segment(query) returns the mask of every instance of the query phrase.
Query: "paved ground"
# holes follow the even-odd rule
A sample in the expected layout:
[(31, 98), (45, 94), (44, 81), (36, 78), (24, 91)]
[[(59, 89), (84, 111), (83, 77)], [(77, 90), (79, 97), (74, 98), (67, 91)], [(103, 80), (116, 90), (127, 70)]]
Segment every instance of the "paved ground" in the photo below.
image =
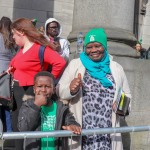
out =
[(14, 145), (14, 141), (13, 140), (9, 140), (5, 141), (3, 147), (4, 145), (3, 149), (2, 148), (2, 140), (0, 140), (0, 150), (10, 150), (15, 150)]

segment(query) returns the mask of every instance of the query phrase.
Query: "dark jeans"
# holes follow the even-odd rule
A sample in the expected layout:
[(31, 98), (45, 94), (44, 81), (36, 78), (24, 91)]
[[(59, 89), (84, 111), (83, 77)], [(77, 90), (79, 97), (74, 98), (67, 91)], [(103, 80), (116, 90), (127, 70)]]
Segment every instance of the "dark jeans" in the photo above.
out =
[(2, 121), (3, 125), (3, 131), (6, 132), (11, 132), (12, 130), (11, 118), (10, 111), (8, 107), (1, 106), (0, 109), (1, 110), (0, 117)]
[[(15, 81), (14, 84), (13, 90), (14, 96), (14, 107), (12, 113), (12, 127), (14, 132), (18, 132), (19, 131), (17, 127), (18, 119), (19, 111), (21, 107), (23, 101), (22, 99), (24, 95), (29, 95), (34, 96), (33, 90), (33, 86), (25, 86), (21, 87), (17, 84), (19, 83)], [(23, 140), (18, 139), (16, 140), (15, 141), (15, 150), (23, 150)]]

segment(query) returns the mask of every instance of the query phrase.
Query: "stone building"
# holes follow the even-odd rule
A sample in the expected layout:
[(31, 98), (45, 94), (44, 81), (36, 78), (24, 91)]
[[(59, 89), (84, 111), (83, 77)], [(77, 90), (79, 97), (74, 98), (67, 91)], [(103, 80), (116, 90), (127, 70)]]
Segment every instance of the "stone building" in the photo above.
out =
[(61, 23), (63, 27), (63, 31), (62, 35), (63, 37), (67, 37), (69, 34), (71, 30), (72, 26), (72, 20), (73, 14), (74, 0), (24, 0), (0, 0), (0, 18), (5, 15), (5, 16), (9, 17), (13, 20), (14, 20), (21, 17), (31, 18), (37, 18), (38, 22), (37, 21), (37, 26), (39, 27), (45, 23), (46, 19), (47, 19), (50, 17), (54, 17), (58, 19)]

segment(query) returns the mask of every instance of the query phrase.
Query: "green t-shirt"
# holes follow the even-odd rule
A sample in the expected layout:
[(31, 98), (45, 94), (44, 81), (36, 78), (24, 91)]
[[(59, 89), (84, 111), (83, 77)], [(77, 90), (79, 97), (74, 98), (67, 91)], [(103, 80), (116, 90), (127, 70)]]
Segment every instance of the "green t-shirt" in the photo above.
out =
[[(56, 119), (56, 114), (57, 106), (56, 102), (52, 102), (54, 103), (50, 106), (41, 106), (41, 131), (53, 131), (55, 129)], [(55, 138), (51, 137), (47, 138), (41, 138), (41, 150), (55, 150)]]

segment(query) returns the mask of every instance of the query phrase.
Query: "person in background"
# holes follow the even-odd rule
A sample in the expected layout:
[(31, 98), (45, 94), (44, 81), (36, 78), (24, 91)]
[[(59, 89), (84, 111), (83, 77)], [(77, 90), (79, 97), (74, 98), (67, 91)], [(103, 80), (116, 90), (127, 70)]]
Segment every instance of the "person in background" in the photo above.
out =
[[(42, 131), (65, 130), (70, 130), (74, 133), (76, 134), (80, 134), (81, 132), (81, 128), (79, 124), (77, 123), (72, 115), (69, 110), (69, 107), (64, 105), (61, 101), (57, 101), (57, 99), (54, 99), (53, 96), (55, 89), (54, 80), (53, 75), (46, 71), (42, 71), (38, 73), (37, 73), (34, 78), (34, 89), (35, 97), (27, 99), (23, 104), (19, 111), (18, 124), (19, 131), (38, 131), (38, 130)], [(41, 142), (39, 139), (28, 139), (25, 141), (26, 147), (27, 150), (31, 150), (34, 149), (38, 150), (43, 150), (47, 149), (54, 150), (60, 149), (60, 146), (63, 150), (67, 150), (67, 145), (64, 145), (63, 138), (58, 138), (48, 137), (50, 138), (44, 137), (46, 138), (41, 138)]]
[[(116, 107), (116, 103), (118, 95), (122, 94), (122, 90), (125, 94), (125, 95), (131, 98), (131, 95), (127, 79), (124, 71), (121, 65), (116, 62), (112, 60), (112, 56), (109, 55), (107, 48), (107, 36), (103, 28), (93, 28), (86, 33), (84, 41), (84, 52), (81, 53), (79, 58), (72, 60), (67, 67), (64, 72), (56, 88), (56, 92), (59, 97), (64, 100), (68, 100), (70, 107), (71, 112), (74, 114), (76, 120), (82, 125), (82, 129), (106, 128), (111, 127), (120, 127), (120, 117), (115, 113)], [(119, 133), (115, 133), (113, 134), (105, 134), (85, 136), (82, 137), (82, 145), (80, 148), (80, 142), (75, 143), (72, 145), (72, 149), (81, 149), (86, 150), (90, 149), (119, 150), (123, 150), (121, 134)]]
[[(12, 58), (15, 54), (17, 49), (15, 48), (17, 48), (14, 41), (12, 37), (11, 29), (10, 27), (12, 23), (10, 19), (10, 18), (3, 16), (0, 21), (0, 75), (3, 72), (7, 70), (9, 64)], [(10, 132), (11, 130), (12, 132), (11, 121), (9, 108), (2, 106), (0, 106), (0, 112), (1, 110), (0, 117), (2, 119), (4, 131)]]
[(137, 42), (136, 46), (135, 47), (137, 56), (139, 52), (140, 54), (140, 59), (147, 59), (147, 53), (146, 49), (142, 48), (142, 46), (140, 42)]
[(57, 53), (58, 52), (68, 63), (69, 57), (69, 45), (67, 40), (63, 38), (60, 37), (62, 31), (62, 27), (60, 23), (54, 18), (49, 18), (45, 23), (45, 35), (48, 40), (49, 41), (55, 45)]
[[(9, 66), (10, 66), (7, 71), (13, 74), (14, 82), (13, 92), (14, 94), (14, 108), (12, 112), (12, 123), (13, 131), (18, 131), (17, 125), (18, 117), (19, 110), (22, 104), (24, 94), (33, 96), (34, 94), (33, 90), (34, 78), (35, 74), (39, 72), (44, 68), (44, 70), (47, 69), (48, 63), (52, 68), (51, 72), (57, 80), (57, 78), (59, 78), (65, 67), (66, 63), (64, 59), (55, 51), (52, 48), (52, 46), (47, 40), (36, 28), (33, 24), (30, 19), (24, 18), (19, 18), (12, 23), (11, 27), (13, 35), (13, 37), (17, 45), (21, 47), (19, 51), (11, 61)], [(41, 66), (39, 56), (39, 49), (41, 45), (45, 46), (46, 47), (44, 53), (44, 62), (43, 66)], [(16, 150), (22, 150), (23, 148), (23, 144), (22, 140), (16, 140)]]

